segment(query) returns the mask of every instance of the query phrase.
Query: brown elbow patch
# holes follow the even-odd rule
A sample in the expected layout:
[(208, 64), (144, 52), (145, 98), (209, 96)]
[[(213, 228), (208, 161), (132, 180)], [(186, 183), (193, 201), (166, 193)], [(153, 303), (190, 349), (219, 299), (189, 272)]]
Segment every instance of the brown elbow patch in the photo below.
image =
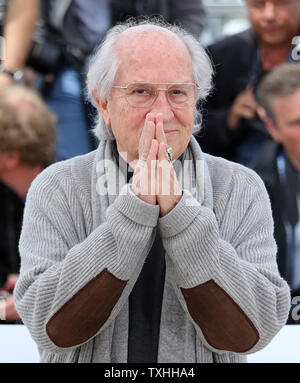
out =
[(117, 278), (105, 268), (102, 272), (81, 289), (67, 302), (59, 309), (48, 322), (46, 326), (46, 332), (55, 345), (59, 347), (71, 347), (83, 343), (95, 335), (107, 320), (120, 296), (127, 282)]
[(195, 323), (200, 327), (207, 342), (216, 349), (229, 351), (239, 353), (246, 352), (252, 348), (259, 340), (259, 333), (250, 320), (241, 309), (225, 291), (212, 280), (210, 280), (205, 283), (189, 289), (180, 288), (186, 301), (188, 310)]

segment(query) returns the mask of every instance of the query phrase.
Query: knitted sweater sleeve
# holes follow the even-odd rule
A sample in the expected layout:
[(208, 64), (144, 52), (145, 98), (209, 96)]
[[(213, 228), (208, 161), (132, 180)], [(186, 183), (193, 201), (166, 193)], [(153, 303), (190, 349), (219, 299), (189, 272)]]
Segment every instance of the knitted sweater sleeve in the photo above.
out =
[(107, 210), (106, 220), (87, 236), (84, 223), (87, 219), (87, 215), (76, 196), (76, 190), (69, 175), (56, 169), (56, 172), (45, 170), (32, 184), (26, 202), (23, 225), (20, 241), (21, 268), (20, 276), (15, 288), (15, 302), (17, 310), (38, 346), (45, 350), (58, 353), (87, 341), (109, 325), (125, 303), (154, 239), (154, 231), (158, 221), (159, 208), (145, 203), (134, 196), (127, 184), (122, 193)]
[(286, 322), (290, 304), (289, 286), (279, 275), (276, 260), (276, 246), (273, 236), (273, 223), (269, 199), (261, 179), (248, 169), (233, 173), (230, 184), (223, 187), (213, 209), (199, 204), (188, 191), (184, 191), (182, 199), (169, 214), (159, 219), (159, 225), (167, 255), (167, 263), (175, 290), (182, 305), (194, 324), (197, 332), (204, 344), (214, 352), (221, 353), (225, 351), (240, 353), (248, 353), (255, 352), (267, 345)]

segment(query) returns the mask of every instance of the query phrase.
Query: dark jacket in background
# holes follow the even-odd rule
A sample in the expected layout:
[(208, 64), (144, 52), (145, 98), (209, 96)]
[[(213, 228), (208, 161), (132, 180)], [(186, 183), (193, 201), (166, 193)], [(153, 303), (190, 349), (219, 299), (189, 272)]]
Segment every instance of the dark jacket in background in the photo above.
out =
[[(178, 23), (197, 38), (200, 38), (204, 25), (205, 13), (202, 0), (191, 0), (187, 1), (173, 0), (105, 0), (105, 6), (109, 7), (108, 18), (104, 24), (100, 24), (95, 29), (95, 16), (97, 16), (97, 12), (102, 12), (99, 0), (99, 8), (96, 1), (86, 0), (84, 8), (82, 1), (68, 0), (41, 0), (41, 15), (35, 35), (36, 40), (44, 41), (50, 39), (60, 44), (63, 50), (64, 56), (72, 56), (75, 61), (82, 61), (87, 55), (91, 54), (94, 49), (101, 41), (105, 33), (110, 27), (131, 17), (162, 15), (169, 23)], [(77, 3), (77, 8), (86, 14), (84, 17), (74, 13), (72, 9), (76, 8)]]
[(112, 26), (119, 22), (124, 21), (130, 16), (135, 17), (145, 15), (151, 16), (152, 15), (162, 15), (169, 23), (176, 23), (180, 25), (195, 36), (197, 38), (199, 38), (204, 27), (205, 11), (203, 5), (202, 0), (191, 0), (187, 1), (177, 0), (111, 0)]
[(274, 233), (278, 248), (277, 261), (280, 273), (283, 277), (286, 273), (285, 265), (286, 263), (286, 237), (282, 215), (282, 211), (286, 208), (285, 198), (279, 176), (276, 162), (278, 154), (281, 149), (280, 145), (273, 141), (270, 141), (265, 145), (253, 167), (253, 168), (263, 180), (270, 197), (274, 222)]
[[(0, 182), (0, 288), (4, 285), (9, 274), (19, 274), (20, 260), (18, 246), (22, 223), (24, 206), (24, 202), (10, 189)], [(0, 320), (0, 324), (18, 324), (23, 323), (19, 320), (13, 321), (8, 321)]]
[[(279, 271), (282, 277), (288, 280), (287, 263), (287, 239), (284, 222), (283, 213), (291, 212), (293, 214), (287, 214), (289, 221), (291, 220), (290, 215), (298, 215), (296, 199), (296, 192), (294, 187), (295, 183), (288, 180), (283, 184), (278, 173), (277, 162), (277, 156), (282, 150), (282, 146), (271, 140), (264, 145), (256, 162), (252, 168), (257, 172), (264, 182), (270, 198), (274, 222), (274, 236), (278, 247), (277, 260)], [(291, 290), (291, 297), (300, 296), (300, 290)], [(288, 320), (288, 324), (299, 323), (299, 321), (294, 321), (290, 316)], [(294, 171), (291, 177), (298, 177), (298, 172), (293, 167)]]
[(20, 259), (18, 249), (18, 245), (22, 222), (24, 204), (22, 200), (12, 191), (0, 182), (0, 288), (4, 284), (7, 278), (8, 274), (19, 274)]

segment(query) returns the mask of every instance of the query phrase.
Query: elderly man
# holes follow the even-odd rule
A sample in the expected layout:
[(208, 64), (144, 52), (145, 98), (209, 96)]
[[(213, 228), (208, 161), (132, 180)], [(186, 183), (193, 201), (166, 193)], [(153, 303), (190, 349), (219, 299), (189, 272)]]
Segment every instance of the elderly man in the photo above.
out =
[(255, 90), (261, 79), (268, 71), (278, 65), (288, 61), (299, 61), (299, 55), (294, 54), (295, 46), (291, 43), (297, 40), (296, 36), (300, 34), (300, 0), (245, 0), (246, 7), (251, 28), (245, 31), (225, 38), (208, 47), (209, 52), (216, 68), (215, 85), (214, 91), (205, 104), (206, 114), (205, 129), (199, 136), (198, 140), (203, 150), (211, 154), (233, 160), (248, 166), (254, 160), (263, 143), (271, 137), (257, 114), (257, 104), (255, 98)]
[[(195, 104), (199, 98), (204, 98), (210, 87), (211, 65), (203, 49), (193, 37), (177, 27), (146, 23), (116, 25), (109, 33), (92, 61), (88, 76), (89, 93), (100, 111), (96, 132), (101, 141), (96, 152), (51, 166), (32, 185), (27, 201), (20, 246), (22, 259), (21, 272), (15, 291), (17, 309), (39, 347), (43, 361), (62, 362), (245, 362), (245, 353), (254, 352), (264, 347), (286, 322), (290, 299), (288, 286), (278, 273), (276, 262), (276, 246), (272, 235), (273, 227), (269, 200), (262, 182), (252, 171), (229, 162), (203, 154), (193, 136)], [(117, 178), (112, 163), (120, 170)]]
[[(299, 175), (300, 169), (300, 113), (299, 109), (300, 95), (300, 65), (290, 64), (285, 64), (275, 69), (267, 75), (258, 88), (258, 101), (264, 108), (266, 115), (262, 116), (269, 131), (274, 140), (267, 143), (262, 149), (254, 168), (262, 178), (269, 193), (270, 197), (275, 227), (274, 235), (278, 246), (278, 264), (280, 273), (290, 285), (292, 298), (297, 297), (299, 303), (300, 289), (300, 221), (299, 217), (300, 191)], [(299, 323), (299, 315), (292, 307), (288, 323)]]

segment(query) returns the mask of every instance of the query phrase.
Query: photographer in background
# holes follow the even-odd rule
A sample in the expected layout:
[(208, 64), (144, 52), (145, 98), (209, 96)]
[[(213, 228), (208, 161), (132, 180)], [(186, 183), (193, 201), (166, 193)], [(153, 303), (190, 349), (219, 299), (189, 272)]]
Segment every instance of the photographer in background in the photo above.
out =
[(226, 158), (249, 166), (266, 140), (270, 139), (270, 135), (257, 114), (257, 104), (255, 98), (255, 90), (264, 75), (274, 67), (288, 61), (294, 61), (291, 52), (294, 48), (292, 44), (293, 39), (296, 35), (300, 35), (300, 0), (245, 0), (249, 20), (251, 24), (251, 28), (243, 32), (224, 38), (207, 48), (215, 66), (215, 89), (204, 105), (204, 128), (198, 138), (201, 148), (208, 153)]
[(160, 15), (171, 24), (178, 24), (183, 27), (197, 39), (199, 40), (204, 27), (205, 16), (206, 15), (202, 0), (190, 0), (186, 1), (178, 0), (161, 0), (157, 1), (153, 0), (111, 0), (111, 5), (112, 25), (123, 22), (129, 17), (133, 17), (135, 18), (144, 15)]
[(15, 284), (18, 277), (20, 260), (18, 248), (18, 244), (22, 223), (24, 204), (28, 190), (34, 178), (48, 165), (55, 160), (55, 129), (56, 119), (35, 91), (16, 85), (11, 85), (6, 87), (0, 87), (0, 212), (0, 296), (6, 300), (0, 299), (0, 319), (5, 319), (7, 324), (20, 318), (15, 310), (12, 293)]
[(62, 160), (86, 153), (92, 150), (94, 146), (93, 138), (89, 131), (90, 126), (89, 119), (90, 110), (85, 102), (83, 77), (88, 58), (95, 45), (99, 42), (110, 25), (109, 6), (109, 0), (40, 0), (40, 16), (34, 36), (27, 63), (38, 75), (35, 86), (41, 93), (47, 105), (58, 117), (57, 127), (58, 131), (57, 140), (56, 160)]

